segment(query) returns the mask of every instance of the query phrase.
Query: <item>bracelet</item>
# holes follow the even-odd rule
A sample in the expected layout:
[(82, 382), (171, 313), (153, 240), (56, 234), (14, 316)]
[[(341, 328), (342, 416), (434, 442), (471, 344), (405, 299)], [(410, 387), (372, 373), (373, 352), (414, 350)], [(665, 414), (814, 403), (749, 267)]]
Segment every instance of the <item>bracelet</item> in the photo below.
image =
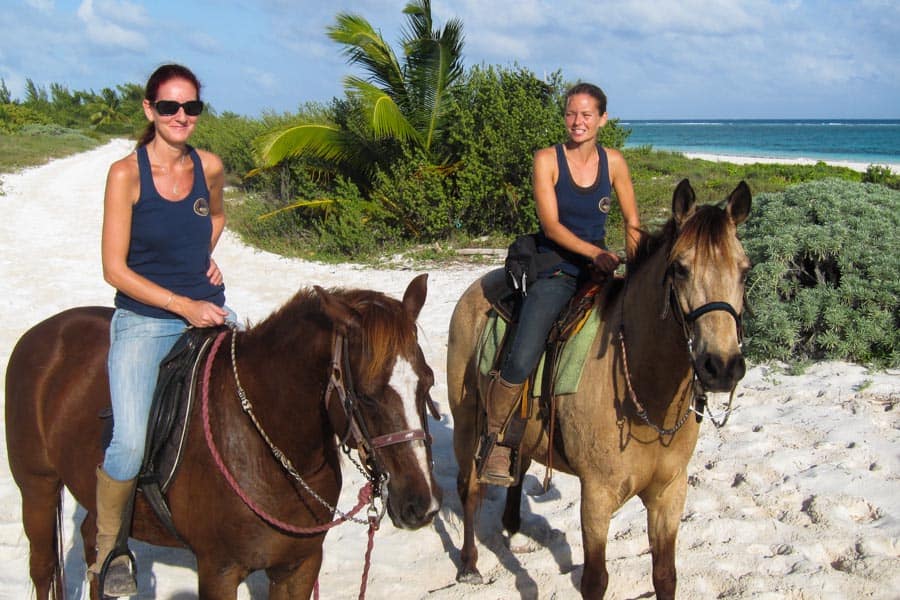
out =
[(174, 294), (170, 293), (168, 298), (162, 308), (165, 310), (167, 310), (169, 306), (172, 302), (174, 299)]

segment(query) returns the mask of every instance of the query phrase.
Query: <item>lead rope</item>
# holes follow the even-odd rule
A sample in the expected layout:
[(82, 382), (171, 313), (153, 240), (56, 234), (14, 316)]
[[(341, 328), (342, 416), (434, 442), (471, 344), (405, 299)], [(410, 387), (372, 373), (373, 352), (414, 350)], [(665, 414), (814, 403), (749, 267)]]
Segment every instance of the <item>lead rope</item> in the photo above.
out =
[[(371, 507), (368, 519), (369, 531), (369, 540), (367, 549), (359, 598), (364, 599), (371, 554), (374, 543), (374, 533), (377, 529), (381, 517), (374, 505), (371, 482), (367, 482), (358, 492), (358, 503), (348, 513), (343, 513), (325, 501), (302, 480), (287, 458), (279, 450), (276, 455), (294, 478), (298, 480), (308, 492), (333, 513), (337, 512), (340, 517), (324, 524), (308, 528), (292, 525), (273, 517), (255, 503), (243, 489), (231, 473), (218, 450), (212, 434), (209, 416), (209, 386), (212, 364), (220, 346), (228, 332), (224, 331), (218, 335), (210, 351), (205, 364), (202, 386), (201, 404), (204, 432), (208, 448), (219, 470), (232, 489), (253, 512), (272, 525), (286, 531), (302, 534), (312, 534), (325, 532), (334, 527), (349, 520), (363, 523), (367, 522), (352, 518), (367, 504)], [(314, 585), (314, 597), (319, 600), (319, 584), (317, 579)], [(238, 382), (238, 388), (243, 402), (249, 403)], [(232, 345), (232, 360), (234, 357), (234, 339)], [(231, 336), (236, 337), (234, 329)]]
[[(672, 428), (661, 428), (650, 421), (649, 416), (638, 398), (634, 388), (628, 363), (624, 329), (625, 325), (625, 308), (629, 278), (626, 274), (622, 293), (620, 323), (618, 335), (622, 354), (623, 369), (626, 382), (627, 394), (634, 406), (637, 414), (646, 425), (655, 431), (661, 436), (673, 435), (683, 426), (693, 409), (693, 399), (688, 405), (687, 409)], [(664, 300), (663, 316), (665, 316), (668, 303), (668, 296)], [(690, 337), (687, 341), (690, 345)]]

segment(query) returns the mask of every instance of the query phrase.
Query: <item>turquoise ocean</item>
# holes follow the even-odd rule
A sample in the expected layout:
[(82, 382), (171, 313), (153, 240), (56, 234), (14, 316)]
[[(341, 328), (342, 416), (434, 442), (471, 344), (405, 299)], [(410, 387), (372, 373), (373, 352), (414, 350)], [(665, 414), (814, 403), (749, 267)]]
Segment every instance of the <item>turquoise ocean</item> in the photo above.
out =
[(689, 153), (758, 158), (795, 160), (804, 159), (818, 161), (900, 165), (900, 120), (805, 120), (796, 119), (774, 120), (632, 120), (620, 119), (619, 125), (632, 131), (626, 143), (626, 147), (651, 146), (655, 149)]

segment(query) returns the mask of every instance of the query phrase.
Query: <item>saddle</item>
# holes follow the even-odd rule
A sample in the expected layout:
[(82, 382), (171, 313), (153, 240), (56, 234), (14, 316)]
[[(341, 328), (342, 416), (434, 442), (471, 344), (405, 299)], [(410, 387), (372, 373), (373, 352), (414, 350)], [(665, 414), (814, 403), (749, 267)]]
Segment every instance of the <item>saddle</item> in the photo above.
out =
[[(168, 354), (160, 363), (159, 374), (149, 415), (144, 455), (137, 482), (137, 489), (142, 493), (166, 529), (177, 539), (182, 541), (175, 527), (164, 494), (174, 479), (181, 461), (193, 407), (195, 403), (196, 380), (201, 369), (203, 361), (214, 338), (228, 327), (224, 325), (213, 328), (188, 328), (176, 342)], [(132, 506), (128, 506), (116, 546), (125, 545), (130, 532)], [(110, 418), (104, 433), (104, 447), (108, 445), (113, 424)], [(101, 416), (112, 416), (111, 410), (106, 409)]]
[[(534, 415), (535, 406), (539, 407), (542, 423), (553, 447), (555, 428), (556, 398), (561, 394), (574, 393), (577, 389), (586, 354), (591, 346), (596, 329), (587, 328), (579, 339), (575, 339), (589, 320), (599, 318), (594, 309), (596, 297), (610, 278), (599, 280), (588, 280), (582, 283), (565, 309), (561, 312), (548, 337), (543, 357), (527, 381), (525, 388), (506, 425), (503, 435), (504, 443), (513, 449), (513, 473), (518, 473), (520, 458), (518, 450), (528, 422)], [(490, 373), (498, 370), (508, 352), (507, 341), (511, 339), (517, 325), (523, 297), (518, 291), (498, 284), (489, 274), (482, 289), (493, 311), (480, 344), (479, 376), (483, 378), (480, 386), (483, 390)], [(556, 448), (557, 452), (564, 457), (564, 449)], [(557, 385), (562, 382), (563, 390), (557, 392)], [(548, 459), (548, 481), (551, 467)]]

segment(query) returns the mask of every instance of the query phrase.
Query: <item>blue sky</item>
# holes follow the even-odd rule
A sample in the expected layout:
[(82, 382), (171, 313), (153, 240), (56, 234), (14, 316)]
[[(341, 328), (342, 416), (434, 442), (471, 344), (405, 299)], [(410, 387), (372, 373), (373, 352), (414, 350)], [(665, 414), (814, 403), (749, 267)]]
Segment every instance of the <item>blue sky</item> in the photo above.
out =
[[(826, 1), (722, 0), (639, 1), (635, 0), (432, 0), (432, 13), (438, 25), (455, 16), (463, 20), (465, 66), (483, 63), (526, 67), (539, 76), (561, 69), (565, 79), (595, 82), (608, 93), (610, 116), (626, 119), (689, 118), (900, 118), (900, 3), (895, 0)], [(73, 89), (99, 89), (126, 82), (143, 83), (155, 67), (167, 61), (181, 62), (196, 71), (204, 85), (203, 98), (217, 108), (257, 117), (262, 111), (291, 112), (307, 101), (326, 101), (343, 93), (342, 78), (353, 72), (325, 31), (340, 11), (361, 14), (379, 29), (396, 50), (406, 0), (147, 0), (3, 0), (0, 15), (0, 75), (15, 98), (23, 98), (26, 77), (45, 88), (54, 81)]]

